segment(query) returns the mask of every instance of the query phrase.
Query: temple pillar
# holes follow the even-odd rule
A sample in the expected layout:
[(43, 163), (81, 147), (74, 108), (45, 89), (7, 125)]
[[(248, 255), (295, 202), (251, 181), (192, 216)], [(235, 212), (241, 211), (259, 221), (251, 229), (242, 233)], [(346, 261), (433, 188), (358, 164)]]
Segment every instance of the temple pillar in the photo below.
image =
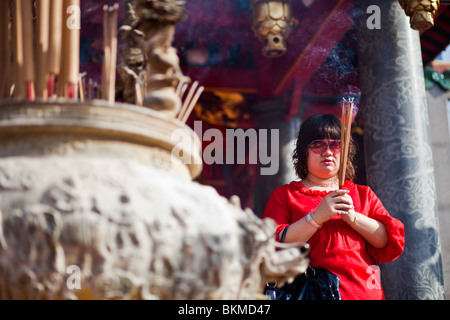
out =
[[(284, 103), (282, 100), (273, 99), (271, 100), (264, 100), (259, 102), (252, 106), (252, 110), (258, 121), (259, 129), (267, 129), (268, 133), (268, 143), (278, 143), (279, 147), (279, 155), (278, 159), (279, 163), (278, 170), (275, 175), (261, 175), (259, 186), (260, 199), (258, 207), (255, 208), (255, 213), (259, 216), (261, 216), (268, 200), (274, 189), (279, 186), (289, 183), (297, 178), (292, 161), (292, 152), (294, 151), (295, 141), (300, 125), (300, 121), (298, 117), (294, 117), (290, 120), (286, 121)], [(270, 135), (273, 129), (277, 130), (279, 139), (275, 139)], [(266, 150), (272, 150), (271, 145), (269, 145)]]
[(366, 13), (369, 5), (366, 0), (354, 0), (357, 16), (358, 40), (359, 46), (358, 50), (361, 81), (361, 102), (364, 124), (364, 138), (367, 178), (368, 184), (379, 197), (391, 215), (402, 221), (405, 225), (406, 243), (404, 252), (396, 261), (381, 265), (381, 279), (387, 299), (444, 299), (443, 276), (438, 226), (436, 193), (425, 88), (421, 55), (419, 33), (410, 28), (409, 20), (397, 1), (387, 0), (377, 0), (377, 5), (380, 9), (381, 29), (368, 29), (367, 20), (370, 15)]

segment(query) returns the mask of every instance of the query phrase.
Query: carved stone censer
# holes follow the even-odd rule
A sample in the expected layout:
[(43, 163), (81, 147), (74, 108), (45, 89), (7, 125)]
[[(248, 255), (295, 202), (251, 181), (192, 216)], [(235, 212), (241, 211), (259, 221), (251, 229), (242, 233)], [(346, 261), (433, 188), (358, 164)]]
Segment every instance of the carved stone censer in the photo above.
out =
[(200, 141), (191, 129), (152, 110), (125, 104), (111, 104), (101, 101), (84, 104), (61, 101), (39, 102), (5, 100), (0, 103), (0, 299), (253, 299), (259, 297), (266, 280), (285, 281), (304, 269), (307, 263), (305, 253), (293, 248), (277, 251), (272, 221), (262, 221), (251, 212), (222, 197), (212, 188), (192, 181), (200, 172), (201, 165), (185, 164), (170, 155), (174, 144), (170, 138), (174, 129), (183, 129), (189, 142), (181, 148), (198, 164)]

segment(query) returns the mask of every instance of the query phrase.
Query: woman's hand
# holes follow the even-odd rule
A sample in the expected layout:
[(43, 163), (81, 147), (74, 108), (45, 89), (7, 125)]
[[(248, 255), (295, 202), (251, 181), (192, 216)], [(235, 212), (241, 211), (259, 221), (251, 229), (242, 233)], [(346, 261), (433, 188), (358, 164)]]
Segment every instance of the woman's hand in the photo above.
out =
[[(317, 222), (321, 224), (326, 222), (338, 213), (344, 221), (350, 225), (352, 229), (359, 233), (369, 243), (376, 248), (383, 248), (389, 243), (389, 238), (384, 224), (355, 211), (353, 206), (353, 202), (351, 198), (348, 194), (348, 190), (340, 189), (327, 194), (314, 212), (314, 217)], [(292, 224), (291, 224), (286, 234), (285, 242), (306, 242), (319, 230), (304, 218), (303, 218)]]
[(341, 215), (341, 218), (370, 243), (374, 248), (383, 248), (388, 244), (389, 240), (385, 226), (380, 222), (356, 212), (353, 206), (353, 202), (351, 198), (348, 194), (348, 190), (339, 189), (331, 193), (325, 197), (315, 211), (315, 216), (321, 224), (327, 221), (337, 214)]
[(347, 193), (344, 197), (347, 197), (351, 207), (346, 213), (341, 213), (341, 216), (342, 220), (343, 220), (350, 225), (354, 223), (355, 222), (357, 218), (356, 216), (357, 214), (355, 210), (354, 211), (353, 200)]
[(339, 189), (332, 192), (326, 196), (324, 198), (317, 208), (314, 213), (315, 218), (321, 223), (323, 223), (329, 220), (337, 214), (341, 215), (344, 220), (348, 223), (354, 220), (354, 212), (353, 203), (351, 198), (348, 194), (349, 191), (344, 189)]

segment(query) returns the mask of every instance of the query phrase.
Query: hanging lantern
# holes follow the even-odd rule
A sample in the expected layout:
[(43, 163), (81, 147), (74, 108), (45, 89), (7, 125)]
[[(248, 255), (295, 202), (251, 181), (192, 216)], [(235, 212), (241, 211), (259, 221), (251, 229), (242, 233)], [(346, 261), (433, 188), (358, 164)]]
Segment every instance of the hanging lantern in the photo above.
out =
[(399, 2), (406, 14), (406, 15), (410, 17), (410, 24), (412, 29), (419, 30), (425, 30), (433, 27), (434, 23), (434, 16), (438, 9), (440, 4), (440, 0), (399, 0)]
[(290, 34), (295, 23), (292, 14), (291, 0), (252, 0), (253, 23), (252, 28), (259, 41), (263, 44), (262, 54), (270, 58), (282, 56), (287, 51), (286, 42)]

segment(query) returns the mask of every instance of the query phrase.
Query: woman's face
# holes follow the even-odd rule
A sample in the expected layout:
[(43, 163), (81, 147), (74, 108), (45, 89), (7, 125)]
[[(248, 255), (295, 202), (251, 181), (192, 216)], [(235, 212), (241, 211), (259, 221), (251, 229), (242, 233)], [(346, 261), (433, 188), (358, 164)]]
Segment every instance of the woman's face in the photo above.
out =
[[(328, 179), (333, 177), (337, 175), (339, 170), (340, 156), (340, 150), (333, 149), (326, 145), (326, 148), (313, 150), (312, 148), (308, 147), (308, 157), (307, 164), (309, 173), (317, 177), (324, 179)], [(327, 143), (331, 143), (332, 140), (328, 139), (323, 139)]]

